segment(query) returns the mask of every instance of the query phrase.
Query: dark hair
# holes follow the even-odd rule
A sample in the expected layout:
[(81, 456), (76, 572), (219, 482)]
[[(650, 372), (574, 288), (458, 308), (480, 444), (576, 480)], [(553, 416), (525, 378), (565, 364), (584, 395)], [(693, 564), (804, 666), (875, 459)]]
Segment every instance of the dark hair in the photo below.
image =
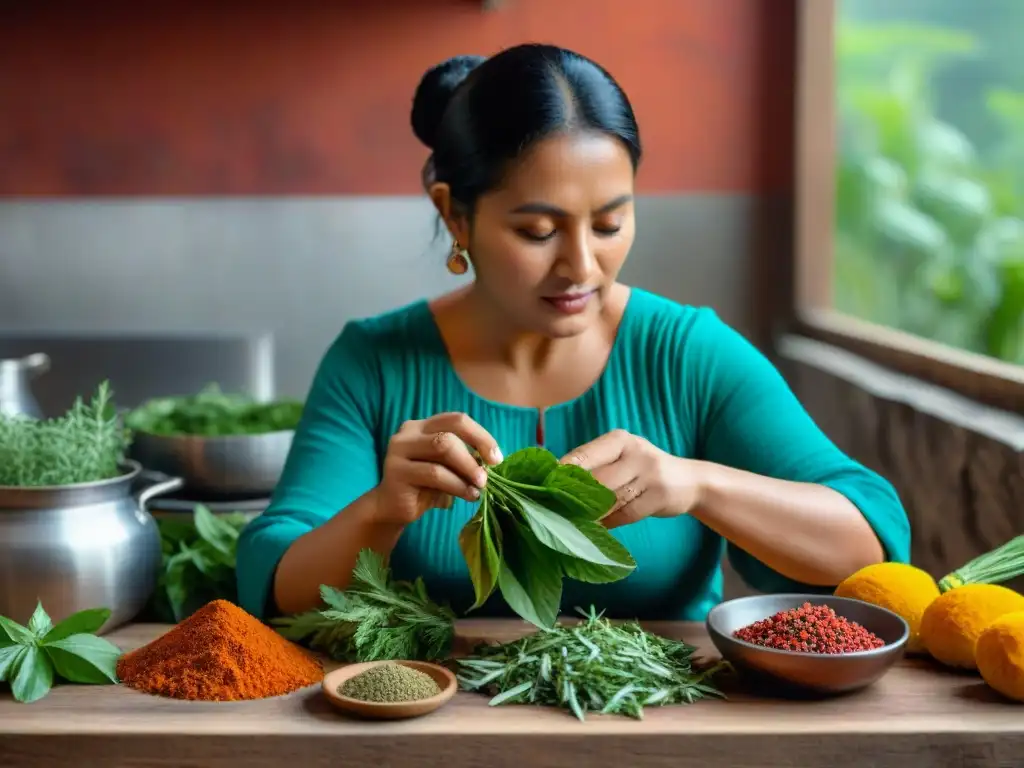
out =
[(477, 198), (499, 184), (509, 162), (536, 141), (562, 130), (595, 130), (619, 139), (629, 152), (635, 171), (642, 154), (637, 122), (626, 94), (604, 68), (578, 53), (550, 45), (526, 44), (507, 49), (492, 57), (456, 56), (430, 68), (421, 79), (415, 94), (411, 117), (413, 132), (433, 152), (424, 169), (424, 183), (445, 182), (450, 186), (453, 201), (471, 215)]

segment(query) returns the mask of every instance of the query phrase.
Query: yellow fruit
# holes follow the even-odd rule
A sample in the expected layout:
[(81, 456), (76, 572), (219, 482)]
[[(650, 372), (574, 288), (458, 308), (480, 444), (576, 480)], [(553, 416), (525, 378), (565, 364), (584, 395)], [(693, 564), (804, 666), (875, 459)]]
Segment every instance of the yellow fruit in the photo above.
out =
[(857, 599), (885, 608), (899, 615), (909, 624), (910, 632), (907, 647), (907, 653), (923, 653), (925, 649), (920, 637), (920, 625), (925, 609), (941, 594), (935, 580), (926, 572), (909, 564), (885, 562), (864, 567), (839, 584), (834, 593), (838, 597)]
[(938, 661), (948, 666), (966, 669), (977, 669), (975, 658), (975, 646), (982, 631), (999, 618), (1010, 613), (1024, 610), (1024, 596), (1008, 588), (992, 584), (966, 584), (943, 593), (928, 606), (923, 615), (920, 628), (921, 638), (927, 651)]
[(1019, 701), (1024, 701), (1024, 610), (1003, 615), (987, 626), (982, 632), (976, 644), (975, 655), (978, 670), (987, 684), (1005, 697)]

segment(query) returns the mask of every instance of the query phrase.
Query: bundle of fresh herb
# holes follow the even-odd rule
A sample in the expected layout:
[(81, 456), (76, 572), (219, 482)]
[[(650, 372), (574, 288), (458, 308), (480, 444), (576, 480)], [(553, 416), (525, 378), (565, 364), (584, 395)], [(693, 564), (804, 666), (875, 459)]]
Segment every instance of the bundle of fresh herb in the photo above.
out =
[(642, 719), (644, 707), (691, 703), (707, 697), (724, 697), (711, 683), (713, 676), (728, 665), (721, 663), (699, 672), (693, 668), (694, 647), (680, 641), (666, 639), (645, 631), (635, 622), (614, 625), (592, 609), (578, 626), (560, 626), (537, 632), (513, 643), (478, 647), (473, 655), (456, 661), (461, 667), (458, 677), (463, 690), (485, 692), (494, 695), (489, 704), (525, 703), (569, 709), (581, 722), (587, 713), (619, 714)]
[(265, 433), (295, 429), (303, 413), (303, 403), (291, 400), (281, 400), (267, 403), (259, 402), (247, 395), (239, 393), (224, 393), (216, 383), (207, 386), (197, 394), (186, 396), (162, 397), (149, 400), (128, 414), (125, 421), (134, 431), (167, 436), (196, 435), (205, 437)]
[(553, 626), (561, 606), (563, 577), (591, 583), (610, 583), (627, 577), (636, 566), (628, 550), (599, 522), (617, 501), (615, 493), (598, 482), (586, 469), (573, 465), (560, 464), (555, 455), (542, 448), (525, 448), (510, 455), (501, 464), (487, 468), (488, 478), (476, 514), (467, 522), (460, 535), (460, 545), (467, 563), (477, 599), (471, 610), (483, 605), (497, 586), (506, 602), (518, 615), (541, 628)]
[(272, 621), (285, 638), (297, 642), (308, 640), (310, 647), (325, 653), (335, 660), (360, 662), (397, 659), (432, 661), (447, 658), (453, 642), (455, 616), (449, 608), (432, 602), (421, 578), (408, 582), (391, 580), (390, 571), (379, 554), (365, 548), (359, 554), (349, 586), (343, 592), (325, 585), (321, 587), (321, 596), (327, 608)]
[(237, 603), (236, 564), (237, 540), (251, 516), (238, 512), (215, 516), (206, 505), (195, 505), (191, 519), (160, 518), (157, 522), (161, 537), (162, 551), (162, 566), (157, 586), (146, 609), (147, 618), (164, 623), (178, 623), (199, 608), (217, 598)]
[(0, 682), (9, 682), (15, 701), (29, 703), (41, 699), (50, 691), (56, 675), (71, 683), (92, 684), (117, 684), (116, 665), (122, 653), (118, 647), (95, 634), (109, 619), (111, 611), (107, 609), (88, 609), (72, 614), (55, 627), (40, 603), (26, 627), (0, 615)]
[(113, 404), (109, 382), (103, 381), (88, 405), (80, 396), (63, 416), (50, 419), (38, 419), (0, 414), (0, 486), (26, 487), (59, 486), (99, 481), (117, 477), (122, 471), (120, 466), (130, 441), (130, 435), (120, 422)]

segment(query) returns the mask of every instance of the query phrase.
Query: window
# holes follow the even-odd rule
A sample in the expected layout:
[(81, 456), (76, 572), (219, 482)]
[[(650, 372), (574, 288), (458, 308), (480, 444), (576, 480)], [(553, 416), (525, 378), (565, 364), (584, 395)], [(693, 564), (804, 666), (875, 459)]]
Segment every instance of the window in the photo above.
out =
[(1024, 42), (1024, 3), (1020, 0), (826, 0), (801, 3), (798, 115), (798, 317), (814, 334), (854, 348), (882, 362), (1013, 410), (1024, 411)]

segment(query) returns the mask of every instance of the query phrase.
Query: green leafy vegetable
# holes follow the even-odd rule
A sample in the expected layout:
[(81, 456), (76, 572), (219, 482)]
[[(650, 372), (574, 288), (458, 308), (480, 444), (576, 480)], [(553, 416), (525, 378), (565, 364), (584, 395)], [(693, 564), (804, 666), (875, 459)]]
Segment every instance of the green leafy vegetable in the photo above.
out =
[(173, 518), (157, 519), (161, 537), (163, 563), (157, 587), (146, 609), (146, 616), (164, 623), (178, 623), (200, 607), (216, 599), (224, 599), (237, 604), (236, 559), (237, 539), (251, 517), (241, 511), (216, 516), (203, 504), (194, 506), (192, 519), (183, 521)]
[(526, 703), (568, 709), (582, 722), (587, 712), (619, 714), (642, 719), (644, 707), (691, 703), (707, 697), (723, 697), (712, 684), (714, 675), (728, 666), (724, 662), (698, 672), (694, 667), (694, 646), (648, 633), (636, 622), (614, 625), (591, 610), (577, 626), (557, 626), (534, 633), (517, 642), (479, 646), (471, 656), (458, 660), (460, 685), (464, 690), (486, 692), (492, 696), (490, 704)]
[(392, 580), (382, 557), (372, 550), (364, 549), (359, 554), (349, 586), (343, 591), (326, 586), (321, 586), (321, 596), (327, 608), (273, 620), (281, 635), (294, 642), (307, 641), (312, 648), (322, 651), (335, 660), (363, 662), (380, 660), (413, 659), (431, 661), (448, 658), (454, 636), (454, 615), (449, 608), (431, 602), (421, 578), (411, 582)]
[(37, 701), (48, 693), (57, 676), (71, 683), (90, 684), (117, 684), (116, 665), (122, 653), (118, 647), (94, 634), (106, 623), (112, 612), (108, 609), (89, 609), (73, 614), (55, 626), (39, 602), (26, 628), (8, 618), (0, 616), (0, 681), (9, 683), (15, 700), (25, 703)]
[(135, 431), (159, 435), (179, 435), (218, 436), (256, 434), (295, 429), (303, 413), (303, 403), (291, 400), (281, 400), (268, 403), (259, 402), (244, 394), (223, 393), (218, 385), (210, 384), (197, 394), (188, 396), (153, 398), (127, 414), (126, 423)]
[(107, 480), (123, 474), (121, 466), (130, 441), (130, 433), (120, 422), (113, 404), (109, 382), (103, 381), (88, 404), (80, 396), (64, 415), (50, 419), (36, 419), (22, 415), (11, 416), (0, 413), (0, 486), (23, 487), (58, 486)]
[(501, 464), (488, 468), (488, 481), (482, 493), (478, 511), (461, 530), (459, 543), (468, 567), (476, 598), (471, 610), (482, 606), (497, 587), (505, 601), (519, 616), (543, 629), (553, 626), (561, 604), (563, 576), (588, 583), (608, 583), (627, 577), (635, 567), (635, 561), (618, 540), (598, 521), (615, 505), (615, 493), (598, 482), (587, 470), (577, 466), (560, 464), (555, 455), (541, 448), (527, 448), (511, 454)]

